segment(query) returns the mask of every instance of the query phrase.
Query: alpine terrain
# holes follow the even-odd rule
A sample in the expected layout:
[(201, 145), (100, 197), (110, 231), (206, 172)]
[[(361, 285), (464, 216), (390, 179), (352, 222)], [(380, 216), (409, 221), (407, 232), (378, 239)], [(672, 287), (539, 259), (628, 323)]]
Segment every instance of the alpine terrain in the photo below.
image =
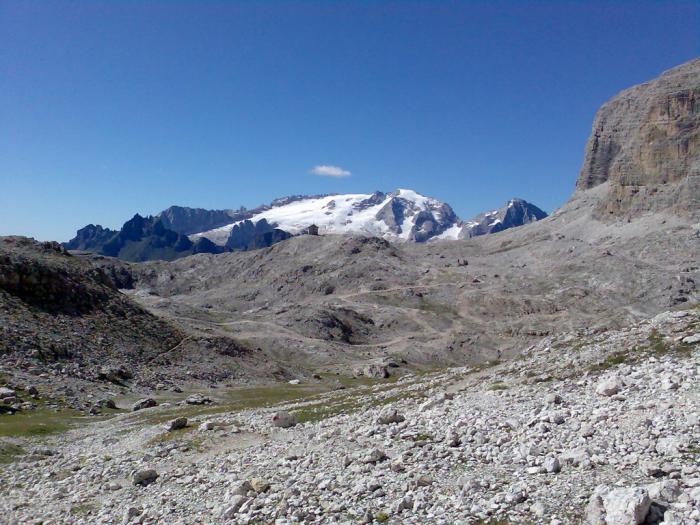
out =
[(77, 231), (77, 236), (63, 245), (66, 249), (99, 253), (129, 261), (170, 260), (198, 253), (216, 253), (264, 248), (293, 236), (306, 233), (315, 226), (321, 234), (345, 234), (380, 237), (395, 242), (401, 241), (422, 242), (443, 239), (451, 240), (496, 232), (526, 224), (544, 218), (547, 214), (535, 206), (521, 199), (513, 199), (500, 209), (480, 214), (469, 222), (460, 220), (449, 205), (437, 200), (423, 196), (411, 190), (400, 189), (392, 193), (355, 194), (312, 196), (294, 196), (276, 199), (271, 204), (248, 210), (241, 208), (237, 211), (209, 210), (173, 206), (154, 216), (145, 218), (137, 214), (117, 232), (91, 224)]
[(390, 193), (288, 197), (253, 210), (207, 210), (173, 207), (153, 217), (135, 216), (118, 232), (90, 224), (65, 246), (9, 236), (0, 240), (0, 516), (2, 523), (149, 524), (507, 524), (676, 525), (700, 522), (700, 58), (614, 96), (597, 113), (570, 200), (550, 215), (518, 198), (470, 220), (459, 220), (449, 205), (404, 188)]

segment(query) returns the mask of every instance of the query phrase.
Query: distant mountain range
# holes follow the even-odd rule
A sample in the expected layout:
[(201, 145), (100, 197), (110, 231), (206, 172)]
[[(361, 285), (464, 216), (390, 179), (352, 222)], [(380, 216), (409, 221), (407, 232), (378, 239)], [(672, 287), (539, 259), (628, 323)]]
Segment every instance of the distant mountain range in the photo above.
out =
[(544, 211), (522, 199), (511, 199), (501, 208), (480, 214), (468, 221), (460, 220), (448, 204), (406, 189), (388, 193), (318, 195), (285, 197), (254, 209), (218, 210), (172, 206), (155, 216), (143, 217), (137, 214), (118, 231), (91, 224), (79, 230), (75, 238), (64, 244), (66, 249), (93, 252), (130, 261), (169, 260), (198, 253), (215, 253), (262, 248), (306, 232), (311, 225), (317, 225), (320, 234), (351, 234), (381, 237), (391, 241), (422, 242), (437, 240), (454, 240), (494, 233), (540, 220), (548, 216)]

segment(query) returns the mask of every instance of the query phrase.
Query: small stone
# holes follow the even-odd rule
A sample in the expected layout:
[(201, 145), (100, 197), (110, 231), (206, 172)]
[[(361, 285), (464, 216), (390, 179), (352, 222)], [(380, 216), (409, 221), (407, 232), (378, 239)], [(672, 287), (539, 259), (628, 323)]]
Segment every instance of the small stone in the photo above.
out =
[(556, 473), (560, 472), (561, 468), (560, 463), (557, 457), (548, 457), (544, 459), (543, 465), (547, 473)]
[(558, 394), (554, 393), (550, 393), (545, 396), (545, 403), (548, 404), (561, 404), (562, 400), (561, 396)]
[(595, 434), (595, 430), (593, 426), (589, 424), (583, 424), (580, 429), (580, 435), (585, 438), (587, 438), (591, 437)]
[(234, 495), (229, 502), (227, 506), (220, 516), (224, 519), (231, 519), (235, 517), (243, 505), (247, 502), (247, 498), (242, 495)]
[(199, 430), (204, 431), (208, 431), (213, 430), (216, 426), (214, 422), (212, 421), (205, 421), (199, 426)]
[(142, 510), (135, 507), (129, 507), (124, 513), (124, 522), (128, 523), (135, 518), (140, 516), (142, 514)]
[(546, 508), (542, 502), (536, 502), (530, 506), (530, 512), (534, 514), (535, 516), (540, 517), (540, 518), (544, 516), (546, 512)]
[(263, 479), (259, 478), (255, 478), (250, 481), (251, 488), (256, 492), (261, 493), (266, 492), (270, 487), (270, 483), (269, 483)]
[(364, 459), (364, 463), (377, 463), (387, 459), (386, 454), (381, 450), (377, 448), (374, 448), (368, 452)]

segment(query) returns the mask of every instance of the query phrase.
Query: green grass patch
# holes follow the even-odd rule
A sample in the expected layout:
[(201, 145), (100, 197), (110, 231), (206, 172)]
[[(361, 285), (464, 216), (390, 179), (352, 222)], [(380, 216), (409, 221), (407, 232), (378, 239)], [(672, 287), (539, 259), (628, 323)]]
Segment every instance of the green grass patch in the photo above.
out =
[(0, 436), (13, 437), (38, 437), (68, 430), (70, 427), (83, 418), (79, 417), (79, 412), (72, 410), (66, 410), (58, 412), (51, 409), (43, 408), (38, 409), (18, 412), (13, 415), (0, 415)]
[(487, 386), (487, 390), (492, 391), (499, 391), (506, 390), (508, 389), (508, 385), (503, 382), (494, 382)]
[[(322, 400), (316, 403), (312, 403), (298, 409), (292, 410), (292, 412), (300, 423), (320, 421), (341, 414), (350, 414), (362, 409), (380, 407), (400, 400), (421, 398), (425, 397), (424, 393), (416, 390), (403, 391), (409, 385), (396, 386), (388, 384), (383, 396), (379, 396), (376, 392), (370, 393), (363, 389), (342, 391), (342, 395)], [(397, 394), (391, 394), (392, 390), (400, 390)]]
[(158, 408), (142, 410), (134, 413), (132, 417), (141, 423), (152, 424), (158, 424), (165, 423), (177, 417), (193, 417), (203, 415), (211, 415), (272, 406), (282, 403), (312, 397), (330, 389), (327, 385), (321, 384), (299, 385), (290, 385), (286, 383), (276, 385), (270, 385), (236, 389), (229, 391), (224, 402), (216, 403), (209, 405), (181, 405), (164, 408)]

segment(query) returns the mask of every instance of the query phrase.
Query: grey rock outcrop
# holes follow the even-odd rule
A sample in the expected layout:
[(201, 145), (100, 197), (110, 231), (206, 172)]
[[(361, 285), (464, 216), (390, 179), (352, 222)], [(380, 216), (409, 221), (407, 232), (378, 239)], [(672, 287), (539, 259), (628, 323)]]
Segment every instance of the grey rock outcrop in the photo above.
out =
[(245, 219), (247, 214), (243, 211), (238, 212), (231, 210), (210, 210), (199, 208), (194, 208), (179, 206), (172, 206), (159, 213), (158, 216), (165, 227), (180, 234), (187, 235), (216, 228), (236, 221)]
[(625, 90), (604, 104), (596, 114), (591, 135), (586, 146), (584, 162), (576, 184), (577, 190), (587, 190), (605, 183), (609, 186), (596, 211), (599, 217), (627, 217), (650, 211), (667, 210), (682, 216), (697, 217), (700, 210), (700, 58), (667, 71), (658, 78)]

